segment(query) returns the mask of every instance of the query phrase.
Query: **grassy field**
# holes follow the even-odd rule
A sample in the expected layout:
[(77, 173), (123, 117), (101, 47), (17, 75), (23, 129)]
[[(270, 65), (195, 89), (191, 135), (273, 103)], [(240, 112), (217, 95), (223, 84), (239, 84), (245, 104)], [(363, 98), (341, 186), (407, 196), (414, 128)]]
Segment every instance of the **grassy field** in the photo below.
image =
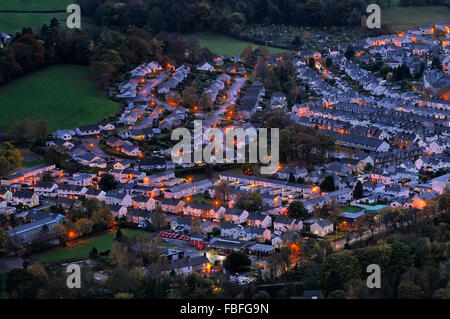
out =
[(342, 208), (343, 212), (356, 213), (363, 210), (363, 208), (354, 206), (346, 206)]
[(408, 29), (424, 26), (428, 26), (433, 25), (437, 22), (450, 22), (450, 8), (443, 6), (437, 6), (415, 7), (417, 6), (406, 7), (394, 6), (396, 7), (384, 8), (382, 9), (381, 18), (382, 23), (390, 23), (395, 31), (404, 31)]
[(0, 88), (0, 97), (2, 101), (0, 108), (2, 115), (0, 119), (0, 132), (6, 132), (14, 121), (23, 121), (28, 118), (33, 119), (43, 118), (48, 121), (50, 132), (59, 129), (72, 129), (80, 125), (92, 124), (108, 116), (116, 113), (119, 109), (119, 104), (108, 99), (99, 92), (94, 84), (89, 78), (89, 71), (87, 67), (71, 65), (60, 65), (51, 67), (42, 71), (36, 72), (25, 77), (12, 82)]
[[(239, 40), (228, 37), (210, 33), (196, 33), (188, 36), (188, 38), (197, 39), (202, 47), (206, 47), (216, 54), (221, 55), (226, 55), (235, 56), (239, 54), (250, 44), (256, 49), (259, 45), (253, 44), (249, 42)], [(286, 52), (286, 50), (270, 47), (266, 47), (271, 53), (275, 53)]]
[[(49, 24), (54, 17), (58, 19), (61, 23), (65, 22), (68, 15), (67, 13), (52, 13), (48, 14), (40, 13), (0, 13), (0, 32), (14, 33), (22, 30), (23, 27), (31, 27), (32, 29), (39, 28), (44, 24)], [(22, 10), (26, 11), (41, 10), (65, 10), (69, 4), (74, 3), (74, 0), (0, 0), (0, 10)]]
[[(46, 263), (62, 262), (63, 261), (72, 259), (88, 257), (90, 251), (94, 246), (100, 252), (106, 251), (112, 248), (116, 234), (116, 230), (112, 232), (108, 232), (79, 242), (73, 245), (74, 246), (61, 247), (45, 252), (36, 256), (41, 262)], [(126, 229), (122, 229), (122, 233), (129, 238), (136, 236), (135, 237), (139, 238), (149, 234), (148, 232), (142, 230)]]

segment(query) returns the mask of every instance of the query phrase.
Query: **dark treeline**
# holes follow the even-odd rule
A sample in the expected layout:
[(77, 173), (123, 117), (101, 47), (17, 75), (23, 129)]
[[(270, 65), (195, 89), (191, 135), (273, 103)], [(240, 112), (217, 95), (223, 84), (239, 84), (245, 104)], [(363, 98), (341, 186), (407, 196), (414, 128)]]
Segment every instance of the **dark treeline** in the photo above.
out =
[(365, 13), (366, 1), (362, 0), (229, 0), (187, 0), (183, 1), (173, 0), (79, 0), (83, 11), (99, 24), (104, 25), (120, 27), (131, 25), (142, 27), (147, 26), (154, 33), (162, 31), (175, 32), (210, 31), (238, 35), (246, 24), (256, 24), (267, 23), (316, 26), (330, 26), (359, 25), (362, 17)]
[[(45, 24), (39, 29), (24, 28), (21, 33), (17, 33), (12, 42), (7, 44), (5, 48), (0, 51), (0, 85), (27, 74), (51, 65), (60, 64), (76, 64), (90, 66), (93, 79), (104, 92), (114, 83), (123, 80), (121, 74), (142, 63), (154, 60), (164, 65), (169, 62), (184, 62), (197, 63), (213, 56), (209, 50), (200, 48), (196, 41), (187, 41), (177, 35), (161, 32), (155, 36), (150, 34), (147, 30), (130, 26), (118, 32), (107, 27), (101, 27), (92, 29), (74, 30), (63, 28), (54, 18), (49, 25)], [(186, 56), (185, 52), (190, 52)]]

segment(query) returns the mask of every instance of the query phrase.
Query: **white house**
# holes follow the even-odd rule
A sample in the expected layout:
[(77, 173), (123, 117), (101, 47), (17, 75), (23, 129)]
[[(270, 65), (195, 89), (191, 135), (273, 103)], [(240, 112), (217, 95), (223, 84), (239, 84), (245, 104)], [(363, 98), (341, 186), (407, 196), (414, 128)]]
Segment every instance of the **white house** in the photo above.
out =
[(247, 223), (249, 226), (253, 226), (262, 228), (266, 228), (272, 225), (272, 220), (271, 216), (265, 214), (257, 213), (250, 213), (248, 217)]
[(225, 211), (224, 216), (226, 222), (228, 222), (236, 224), (241, 224), (246, 222), (249, 215), (249, 213), (245, 210), (237, 208), (230, 208)]
[(223, 223), (220, 227), (221, 233), (221, 237), (225, 238), (238, 239), (240, 234), (240, 231), (244, 228), (240, 225), (234, 224), (235, 223), (225, 222), (227, 223)]
[(326, 219), (324, 220), (320, 220), (313, 222), (310, 226), (310, 232), (314, 234), (322, 237), (328, 234), (333, 232), (333, 223)]

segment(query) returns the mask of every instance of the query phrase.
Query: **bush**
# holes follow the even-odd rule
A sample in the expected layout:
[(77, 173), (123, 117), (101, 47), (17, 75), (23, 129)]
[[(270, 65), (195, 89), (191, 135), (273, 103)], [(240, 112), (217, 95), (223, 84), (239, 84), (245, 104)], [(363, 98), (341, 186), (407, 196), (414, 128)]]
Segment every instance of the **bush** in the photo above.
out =
[(230, 272), (239, 272), (247, 270), (250, 266), (251, 265), (251, 261), (249, 257), (244, 254), (240, 253), (231, 253), (231, 254), (227, 256), (223, 263), (224, 268)]

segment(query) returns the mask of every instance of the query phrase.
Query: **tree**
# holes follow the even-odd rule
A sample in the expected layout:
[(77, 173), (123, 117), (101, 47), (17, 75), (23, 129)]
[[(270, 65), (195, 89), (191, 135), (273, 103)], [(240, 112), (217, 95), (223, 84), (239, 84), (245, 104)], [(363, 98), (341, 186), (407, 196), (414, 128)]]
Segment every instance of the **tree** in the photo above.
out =
[(10, 171), (19, 167), (22, 165), (23, 158), (22, 157), (19, 150), (10, 143), (6, 142), (1, 144), (0, 145), (0, 175), (5, 175), (10, 172)]
[(79, 218), (74, 224), (75, 229), (78, 235), (78, 236), (82, 236), (87, 235), (91, 233), (94, 225), (93, 221), (87, 218)]
[(115, 241), (118, 242), (122, 242), (123, 238), (123, 234), (120, 228), (116, 231)]
[(242, 52), (241, 55), (241, 59), (245, 65), (249, 65), (248, 66), (252, 64), (253, 50), (253, 49), (252, 45), (248, 45)]
[(354, 188), (353, 195), (356, 199), (359, 199), (363, 197), (364, 196), (364, 192), (363, 187), (361, 181), (358, 181)]
[(251, 265), (251, 261), (249, 257), (245, 254), (239, 253), (234, 252), (234, 253), (229, 254), (225, 259), (223, 263), (224, 268), (228, 271), (233, 273), (242, 271), (247, 270), (250, 265)]
[(201, 97), (199, 104), (199, 108), (204, 111), (210, 111), (213, 104), (210, 94), (204, 92)]
[(261, 195), (258, 191), (254, 191), (249, 194), (245, 200), (245, 210), (252, 212), (260, 210), (262, 210), (263, 204), (263, 199)]
[(128, 245), (124, 243), (119, 242), (115, 242), (109, 256), (115, 265), (122, 267), (126, 267), (133, 264), (135, 260), (135, 255), (133, 249)]
[(333, 176), (329, 175), (325, 177), (325, 178), (320, 185), (320, 189), (323, 190), (327, 192), (331, 192), (335, 191), (335, 187), (334, 180)]
[(345, 56), (347, 60), (348, 60), (352, 59), (355, 55), (355, 53), (354, 48), (350, 45), (349, 45), (346, 50), (345, 52)]
[(294, 201), (289, 204), (287, 212), (288, 212), (289, 217), (303, 220), (308, 218), (310, 214), (309, 214), (308, 210), (304, 207), (304, 204), (300, 201)]
[(89, 257), (92, 258), (94, 258), (98, 256), (98, 251), (95, 246), (93, 246), (90, 251), (89, 253)]
[(408, 280), (409, 281), (405, 281), (401, 282), (397, 289), (397, 295), (398, 299), (423, 299), (424, 295), (423, 291), (420, 286), (416, 285), (410, 281)]
[(26, 268), (27, 272), (31, 274), (32, 275), (34, 280), (34, 284), (40, 287), (44, 286), (47, 283), (48, 279), (48, 275), (43, 265), (38, 262), (36, 262)]
[(316, 67), (315, 59), (313, 57), (309, 57), (308, 60), (308, 67), (312, 68), (310, 69), (315, 69)]
[(440, 60), (438, 56), (434, 56), (432, 60), (431, 68), (434, 69), (442, 70), (442, 65)]
[(106, 192), (114, 189), (117, 187), (117, 183), (114, 176), (108, 173), (104, 173), (106, 174), (102, 174), (102, 176), (100, 180), (99, 185), (101, 189), (102, 190)]
[(58, 239), (60, 240), (60, 242), (64, 243), (66, 242), (68, 237), (66, 228), (61, 224), (57, 224), (53, 227), (53, 231)]
[(11, 238), (8, 232), (2, 227), (0, 227), (0, 255), (6, 255), (11, 251), (12, 247), (12, 243)]
[(180, 104), (181, 98), (178, 92), (174, 92), (170, 91), (172, 92), (168, 92), (166, 96), (166, 102), (170, 105), (178, 106)]
[(218, 184), (214, 186), (215, 198), (217, 198), (219, 201), (224, 203), (228, 201), (230, 193), (232, 189), (231, 185), (227, 182), (229, 181), (222, 180), (221, 181), (220, 179)]
[(93, 225), (94, 229), (98, 230), (102, 230), (111, 227), (113, 221), (113, 217), (111, 211), (107, 208), (101, 208), (93, 213), (90, 219), (93, 223)]
[(182, 100), (182, 105), (188, 107), (193, 108), (193, 107), (198, 105), (199, 99), (196, 88), (191, 86), (189, 86), (185, 88), (182, 93), (182, 97), (181, 102)]
[(167, 220), (163, 211), (160, 205), (157, 205), (155, 209), (152, 218), (152, 225), (155, 229), (159, 230), (166, 227), (167, 225)]
[(344, 288), (344, 283), (342, 278), (339, 272), (333, 269), (327, 277), (325, 283), (325, 295), (328, 296), (333, 292), (337, 290), (343, 290)]

